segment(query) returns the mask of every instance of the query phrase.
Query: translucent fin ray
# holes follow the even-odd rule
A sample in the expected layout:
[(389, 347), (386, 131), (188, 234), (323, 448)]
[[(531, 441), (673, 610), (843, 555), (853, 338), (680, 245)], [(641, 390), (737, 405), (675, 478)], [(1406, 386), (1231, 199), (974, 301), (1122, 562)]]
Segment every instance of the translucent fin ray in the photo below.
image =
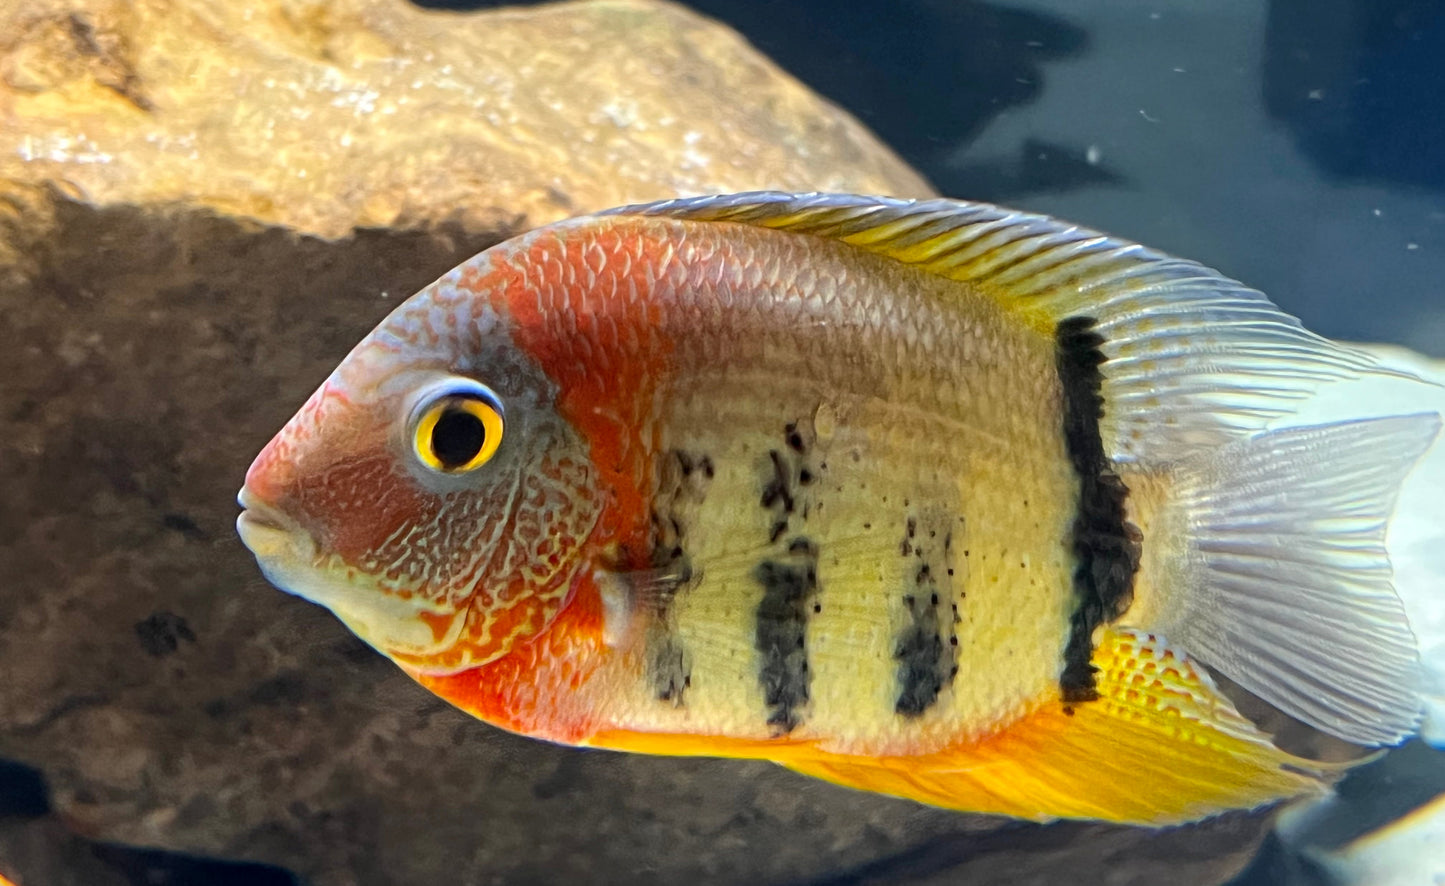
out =
[(1369, 745), (1394, 744), (1414, 731), (1420, 719), (1420, 668), (1415, 641), (1394, 588), (1384, 534), (1403, 479), (1438, 434), (1441, 418), (1431, 413), (1271, 431), (1224, 447), (1213, 454), (1177, 467), (1177, 494), (1164, 525), (1184, 526), (1182, 565), (1160, 581), (1167, 614), (1157, 626), (1198, 657), (1280, 710), (1348, 741)]
[(1366, 353), (1344, 348), (1308, 331), (1258, 292), (1200, 265), (1053, 219), (984, 204), (945, 200), (911, 201), (849, 195), (758, 192), (676, 200), (611, 210), (610, 214), (743, 224), (832, 239), (960, 283), (959, 297), (990, 297), (1046, 334), (1068, 316), (1090, 316), (1103, 337), (1105, 414), (1101, 426), (1106, 450), (1116, 461), (1174, 459), (1189, 450), (1217, 446), (1265, 427), (1322, 383), (1370, 372), (1377, 362)]

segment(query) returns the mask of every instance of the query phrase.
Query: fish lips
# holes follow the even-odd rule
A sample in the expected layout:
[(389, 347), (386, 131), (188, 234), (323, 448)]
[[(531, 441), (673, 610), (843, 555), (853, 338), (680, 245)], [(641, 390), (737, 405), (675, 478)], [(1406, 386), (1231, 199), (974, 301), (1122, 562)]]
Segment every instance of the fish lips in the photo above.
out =
[[(265, 578), (278, 589), (327, 608), (361, 638), (385, 654), (430, 655), (454, 644), (465, 621), (465, 611), (449, 611), (398, 598), (376, 586), (365, 576), (329, 568), (312, 535), (297, 522), (265, 502), (244, 486), (237, 497), (242, 509), (235, 525), (243, 543), (253, 554)], [(447, 629), (440, 635), (422, 615), (446, 617)]]
[(254, 555), (260, 568), (270, 583), (287, 592), (308, 597), (292, 588), (286, 574), (292, 571), (283, 564), (312, 561), (315, 556), (315, 546), (309, 534), (293, 521), (258, 498), (249, 488), (243, 487), (236, 498), (242, 510), (236, 521), (236, 529), (243, 543)]

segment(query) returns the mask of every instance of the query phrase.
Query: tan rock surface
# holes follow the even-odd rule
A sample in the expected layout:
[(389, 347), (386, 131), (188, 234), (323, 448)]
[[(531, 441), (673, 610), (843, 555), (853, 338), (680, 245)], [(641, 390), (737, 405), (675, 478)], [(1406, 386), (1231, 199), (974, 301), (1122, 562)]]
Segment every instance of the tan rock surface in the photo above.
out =
[(227, 215), (337, 238), (357, 227), (408, 228), (452, 219), (471, 231), (541, 224), (579, 211), (664, 196), (755, 188), (856, 189), (911, 195), (927, 194), (927, 185), (855, 122), (776, 68), (732, 32), (672, 5), (614, 0), (468, 15), (423, 11), (399, 0), (293, 0), (212, 4), (174, 0), (31, 0), (0, 5), (0, 182), (53, 181), (88, 203), (207, 206)]
[(818, 100), (727, 31), (671, 5), (605, 2), (469, 15), (421, 12), (399, 1), (210, 3), (175, 0), (30, 0), (0, 5), (0, 752), (44, 772), (58, 817), (76, 836), (55, 838), (55, 819), (15, 830), (0, 803), (0, 870), (28, 884), (98, 883), (94, 860), (68, 868), (86, 838), (284, 864), (319, 885), (565, 881), (647, 883), (913, 879), (970, 874), (999, 882), (1057, 882), (1061, 871), (1114, 869), (1113, 882), (1215, 883), (1242, 863), (1266, 819), (1244, 815), (1161, 834), (1098, 826), (1014, 827), (830, 787), (762, 764), (641, 758), (567, 750), (507, 735), (462, 716), (408, 681), (325, 612), (267, 587), (233, 534), (233, 497), (249, 459), (351, 345), (401, 298), (473, 252), (523, 227), (602, 206), (681, 193), (767, 187), (926, 194), (926, 185), (846, 115)]

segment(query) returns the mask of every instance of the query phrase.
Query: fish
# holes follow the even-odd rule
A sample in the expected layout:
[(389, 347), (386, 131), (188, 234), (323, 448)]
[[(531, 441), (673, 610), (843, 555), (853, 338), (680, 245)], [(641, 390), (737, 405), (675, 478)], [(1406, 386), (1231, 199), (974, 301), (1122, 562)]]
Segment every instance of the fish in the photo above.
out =
[(321, 605), (432, 693), (495, 727), (555, 743), (641, 753), (762, 759), (833, 783), (951, 809), (1037, 820), (1068, 818), (1162, 826), (1322, 792), (1350, 765), (1296, 757), (1241, 714), (1212, 672), (1285, 714), (1363, 749), (1399, 744), (1422, 726), (1421, 657), (1393, 579), (1385, 535), (1402, 483), (1441, 429), (1438, 409), (1291, 426), (1288, 419), (1322, 389), (1366, 377), (1414, 378), (1307, 330), (1259, 292), (1195, 263), (1045, 216), (965, 201), (760, 192), (672, 200), (609, 210), (541, 227), (479, 253), (401, 304), (358, 344), (254, 460), (239, 496), (238, 532), (273, 585)]

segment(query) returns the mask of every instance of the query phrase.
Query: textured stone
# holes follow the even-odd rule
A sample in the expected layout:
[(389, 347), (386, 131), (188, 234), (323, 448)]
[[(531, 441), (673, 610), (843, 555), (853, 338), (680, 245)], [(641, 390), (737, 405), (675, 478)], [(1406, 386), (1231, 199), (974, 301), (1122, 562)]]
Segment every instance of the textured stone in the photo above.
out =
[(1241, 814), (1162, 833), (1071, 823), (1042, 828), (954, 814), (832, 787), (761, 763), (643, 758), (564, 749), (508, 735), (462, 716), (409, 681), (323, 611), (267, 587), (233, 533), (233, 497), (249, 459), (353, 343), (395, 303), (464, 257), (525, 227), (601, 206), (684, 193), (766, 187), (926, 194), (927, 186), (846, 115), (815, 98), (724, 29), (670, 5), (609, 1), (462, 16), (424, 12), (397, 2), (181, 2), (177, 0), (34, 0), (0, 6), (0, 508), (0, 754), (39, 768), (49, 784), (53, 818), (0, 814), (0, 869), (24, 885), (103, 882), (96, 866), (133, 878), (156, 869), (117, 847), (130, 844), (285, 865), (319, 885), (566, 881), (645, 883), (951, 881), (1047, 883), (1109, 870), (1109, 882), (1216, 883), (1241, 865), (1269, 818)]
[[(849, 116), (820, 100), (725, 28), (674, 6), (621, 0), (464, 15), (420, 10), (398, 0), (287, 0), (210, 4), (181, 0), (29, 0), (0, 6), (0, 180), (15, 188), (45, 182), (88, 204), (209, 207), (222, 214), (326, 237), (346, 236), (355, 228), (411, 228), (451, 220), (470, 230), (508, 230), (544, 223), (579, 211), (664, 196), (755, 188), (856, 189), (911, 195), (927, 193), (927, 185)], [(43, 235), (32, 197), (19, 227)], [(23, 261), (11, 235), (9, 260)]]

